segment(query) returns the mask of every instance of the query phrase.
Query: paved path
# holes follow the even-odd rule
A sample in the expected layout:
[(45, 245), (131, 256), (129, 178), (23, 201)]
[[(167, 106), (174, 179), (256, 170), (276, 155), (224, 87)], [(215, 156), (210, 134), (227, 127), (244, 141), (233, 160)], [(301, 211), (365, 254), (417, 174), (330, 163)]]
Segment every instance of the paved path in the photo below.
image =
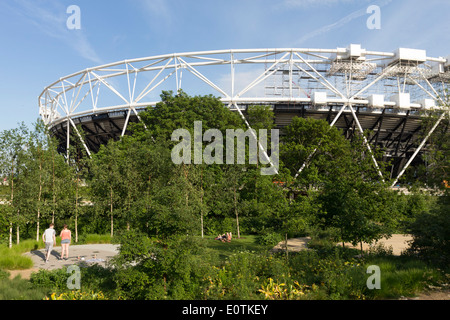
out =
[(28, 256), (33, 260), (34, 265), (34, 269), (42, 269), (51, 270), (60, 268), (78, 263), (94, 264), (95, 263), (105, 266), (110, 259), (118, 253), (118, 245), (108, 244), (89, 244), (85, 245), (73, 245), (69, 246), (69, 260), (60, 260), (61, 251), (61, 247), (54, 247), (51, 254), (48, 262), (45, 262), (45, 249), (37, 250), (26, 253), (24, 254)]

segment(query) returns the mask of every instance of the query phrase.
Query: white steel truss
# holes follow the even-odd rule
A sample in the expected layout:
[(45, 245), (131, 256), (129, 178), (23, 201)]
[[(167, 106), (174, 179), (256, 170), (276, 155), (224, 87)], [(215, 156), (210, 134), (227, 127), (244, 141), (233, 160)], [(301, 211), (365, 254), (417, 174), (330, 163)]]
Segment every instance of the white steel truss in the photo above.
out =
[[(159, 93), (163, 90), (177, 91), (182, 89), (192, 94), (216, 94), (232, 110), (237, 110), (251, 129), (251, 124), (246, 121), (242, 111), (247, 106), (253, 104), (307, 104), (314, 108), (336, 107), (338, 112), (329, 125), (334, 126), (343, 113), (350, 111), (358, 131), (363, 134), (363, 127), (354, 106), (362, 106), (370, 113), (377, 114), (383, 109), (401, 116), (411, 112), (432, 111), (440, 114), (436, 123), (396, 178), (395, 183), (418, 154), (448, 111), (445, 107), (444, 95), (450, 78), (449, 59), (427, 57), (424, 50), (403, 49), (393, 52), (366, 51), (358, 45), (351, 45), (347, 48), (325, 49), (279, 48), (265, 49), (221, 50), (168, 54), (116, 62), (83, 70), (61, 78), (45, 88), (39, 97), (40, 116), (49, 127), (65, 126), (68, 152), (71, 126), (90, 156), (91, 151), (83, 139), (73, 119), (115, 111), (123, 111), (127, 114), (120, 134), (125, 136), (131, 115), (139, 117), (139, 110), (160, 102)], [(364, 142), (382, 179), (383, 179), (369, 142), (364, 137)], [(314, 152), (298, 171), (296, 178), (307, 165)]]

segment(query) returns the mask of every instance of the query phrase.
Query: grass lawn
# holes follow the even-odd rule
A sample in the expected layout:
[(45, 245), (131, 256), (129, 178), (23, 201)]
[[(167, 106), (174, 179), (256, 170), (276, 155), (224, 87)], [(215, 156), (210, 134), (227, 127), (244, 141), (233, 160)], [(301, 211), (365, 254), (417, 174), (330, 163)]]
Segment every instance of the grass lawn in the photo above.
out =
[(229, 242), (222, 242), (218, 240), (214, 240), (215, 236), (204, 236), (203, 240), (206, 247), (214, 251), (218, 254), (220, 259), (225, 259), (234, 253), (241, 251), (253, 251), (258, 252), (270, 250), (271, 246), (263, 245), (259, 244), (257, 240), (257, 236), (253, 235), (243, 235), (240, 239), (234, 238)]

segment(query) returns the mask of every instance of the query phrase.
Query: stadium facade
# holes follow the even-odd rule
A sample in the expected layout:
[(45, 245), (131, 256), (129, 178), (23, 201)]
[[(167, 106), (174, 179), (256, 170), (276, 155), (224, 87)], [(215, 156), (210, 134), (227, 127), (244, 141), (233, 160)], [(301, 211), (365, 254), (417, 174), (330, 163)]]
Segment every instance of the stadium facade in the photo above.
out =
[[(176, 92), (181, 88), (190, 95), (212, 94), (219, 97), (230, 110), (239, 113), (250, 129), (252, 124), (245, 120), (246, 108), (251, 105), (267, 105), (273, 108), (276, 117), (275, 122), (278, 129), (288, 125), (295, 116), (327, 120), (330, 125), (342, 129), (344, 135), (350, 139), (357, 133), (367, 130), (371, 132), (365, 143), (370, 153), (376, 145), (384, 150), (384, 160), (392, 159), (391, 175), (395, 184), (408, 166), (420, 160), (420, 153), (426, 148), (427, 140), (448, 113), (446, 92), (450, 77), (450, 57), (428, 57), (425, 50), (400, 48), (392, 52), (368, 51), (356, 43), (344, 48), (329, 49), (285, 48), (205, 51), (169, 54), (121, 61), (91, 68), (63, 77), (46, 87), (39, 97), (40, 115), (50, 130), (60, 140), (59, 151), (68, 155), (69, 145), (78, 139), (89, 155), (98, 151), (101, 145), (127, 134), (130, 123), (140, 121), (139, 113), (147, 107), (157, 105), (162, 89)], [(430, 113), (436, 114), (436, 120), (432, 127), (423, 135), (422, 118)], [(377, 160), (373, 157), (374, 165), (378, 167)]]

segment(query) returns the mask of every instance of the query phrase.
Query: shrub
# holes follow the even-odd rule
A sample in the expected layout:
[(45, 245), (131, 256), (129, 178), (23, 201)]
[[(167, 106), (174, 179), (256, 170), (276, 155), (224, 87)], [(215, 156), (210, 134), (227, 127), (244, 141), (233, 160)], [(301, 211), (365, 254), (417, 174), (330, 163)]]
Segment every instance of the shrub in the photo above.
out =
[(35, 273), (31, 273), (30, 281), (35, 287), (42, 288), (48, 288), (54, 290), (65, 290), (67, 287), (67, 280), (70, 275), (67, 272), (67, 268), (63, 268), (61, 269), (50, 270), (52, 271), (42, 269)]
[(259, 299), (263, 297), (260, 290), (270, 277), (276, 282), (284, 282), (287, 280), (289, 271), (282, 258), (278, 258), (275, 256), (246, 251), (241, 251), (229, 256), (229, 260), (218, 266), (211, 266), (208, 273), (204, 279), (204, 299)]
[(450, 265), (450, 197), (448, 193), (440, 197), (436, 208), (430, 213), (425, 212), (419, 215), (415, 221), (410, 224), (410, 232), (413, 236), (413, 240), (411, 244), (410, 252), (416, 254), (421, 258), (440, 265), (446, 268)]
[(257, 242), (262, 245), (273, 246), (277, 245), (279, 242), (283, 240), (283, 237), (278, 233), (272, 232), (268, 232), (257, 236)]
[(365, 286), (365, 271), (357, 260), (351, 259), (344, 259), (341, 253), (344, 252), (341, 248), (334, 247), (333, 251), (318, 252), (313, 250), (307, 251), (302, 251), (291, 255), (289, 262), (291, 273), (291, 279), (303, 285), (313, 286), (313, 284), (317, 285), (319, 289), (314, 292), (314, 299), (363, 299), (364, 295), (363, 291)]

